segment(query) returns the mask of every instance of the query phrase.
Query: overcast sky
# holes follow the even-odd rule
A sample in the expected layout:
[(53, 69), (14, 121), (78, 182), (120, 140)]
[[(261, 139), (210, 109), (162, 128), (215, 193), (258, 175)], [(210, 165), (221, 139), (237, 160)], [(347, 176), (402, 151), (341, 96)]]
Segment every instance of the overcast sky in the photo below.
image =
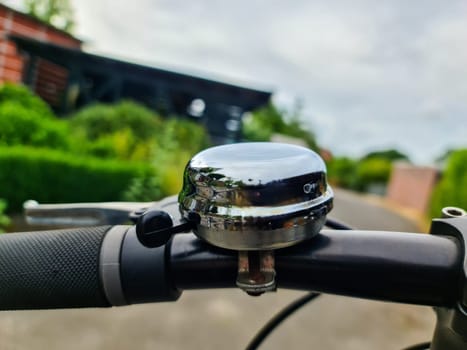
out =
[(86, 41), (86, 50), (164, 68), (274, 91), (277, 104), (290, 107), (296, 99), (304, 104), (303, 120), (316, 134), (321, 144), (338, 154), (360, 155), (369, 150), (396, 147), (410, 154), (417, 162), (428, 162), (450, 147), (467, 147), (467, 1), (304, 1), (245, 0), (227, 1), (202, 0), (192, 1), (170, 0), (75, 0), (74, 5), (77, 23), (76, 34)]

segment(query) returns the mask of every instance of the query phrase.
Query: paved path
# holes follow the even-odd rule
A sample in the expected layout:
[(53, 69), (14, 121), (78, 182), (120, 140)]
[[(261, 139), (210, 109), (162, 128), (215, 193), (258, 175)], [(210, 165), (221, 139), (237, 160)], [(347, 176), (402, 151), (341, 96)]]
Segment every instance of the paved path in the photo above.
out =
[[(151, 304), (109, 309), (64, 310), (8, 312), (0, 312), (0, 350), (41, 349), (68, 349), (72, 350), (113, 349), (242, 349), (257, 330), (279, 309), (304, 293), (284, 290), (252, 299), (239, 290), (219, 290), (185, 292), (177, 303)], [(322, 296), (296, 313), (275, 332), (264, 344), (264, 349), (308, 349), (385, 350), (400, 349), (411, 344), (429, 339), (434, 325), (434, 315), (429, 308), (402, 305), (331, 296)], [(386, 209), (369, 204), (359, 197), (347, 192), (337, 191), (333, 215), (359, 228), (416, 231), (417, 227), (410, 221)]]

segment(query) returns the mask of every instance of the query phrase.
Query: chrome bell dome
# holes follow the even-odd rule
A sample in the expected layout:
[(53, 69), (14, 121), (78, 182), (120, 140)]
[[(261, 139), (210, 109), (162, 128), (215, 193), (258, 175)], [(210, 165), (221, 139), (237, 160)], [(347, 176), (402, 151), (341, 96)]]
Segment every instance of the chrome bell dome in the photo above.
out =
[(333, 193), (326, 181), (326, 167), (320, 156), (311, 150), (294, 145), (264, 142), (242, 143), (226, 145), (210, 148), (197, 154), (189, 161), (184, 173), (184, 184), (179, 196), (179, 209), (184, 219), (195, 223), (195, 234), (213, 245), (234, 250), (262, 250), (286, 247), (315, 236), (324, 224), (327, 214), (332, 208)]

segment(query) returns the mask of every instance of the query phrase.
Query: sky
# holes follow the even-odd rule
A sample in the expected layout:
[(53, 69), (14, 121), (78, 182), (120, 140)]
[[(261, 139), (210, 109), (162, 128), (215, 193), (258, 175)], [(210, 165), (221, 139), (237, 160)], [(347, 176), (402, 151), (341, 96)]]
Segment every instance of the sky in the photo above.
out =
[[(455, 0), (447, 2), (435, 0), (387, 1), (360, 0), (355, 1), (255, 0), (218, 1), (214, 0), (183, 1), (179, 0), (134, 0), (130, 2), (121, 0), (75, 0), (73, 4), (77, 21), (76, 35), (84, 40), (87, 51), (163, 68), (274, 92), (274, 102), (282, 108), (292, 109), (294, 105), (300, 104), (303, 124), (313, 131), (321, 145), (339, 155), (360, 156), (369, 151), (395, 147), (408, 154), (415, 162), (427, 164), (450, 148), (467, 147), (467, 1)], [(21, 2), (13, 0), (5, 3), (16, 6)]]

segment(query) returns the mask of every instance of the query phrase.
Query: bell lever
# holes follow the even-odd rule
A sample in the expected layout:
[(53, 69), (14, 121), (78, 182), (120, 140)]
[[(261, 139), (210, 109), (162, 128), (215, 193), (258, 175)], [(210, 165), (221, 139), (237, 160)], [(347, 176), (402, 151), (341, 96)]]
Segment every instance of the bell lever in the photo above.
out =
[(189, 221), (180, 221), (174, 226), (171, 216), (167, 212), (154, 209), (149, 209), (138, 217), (136, 225), (136, 234), (140, 243), (147, 247), (152, 248), (161, 246), (167, 243), (174, 234), (190, 231), (193, 227), (193, 223)]

